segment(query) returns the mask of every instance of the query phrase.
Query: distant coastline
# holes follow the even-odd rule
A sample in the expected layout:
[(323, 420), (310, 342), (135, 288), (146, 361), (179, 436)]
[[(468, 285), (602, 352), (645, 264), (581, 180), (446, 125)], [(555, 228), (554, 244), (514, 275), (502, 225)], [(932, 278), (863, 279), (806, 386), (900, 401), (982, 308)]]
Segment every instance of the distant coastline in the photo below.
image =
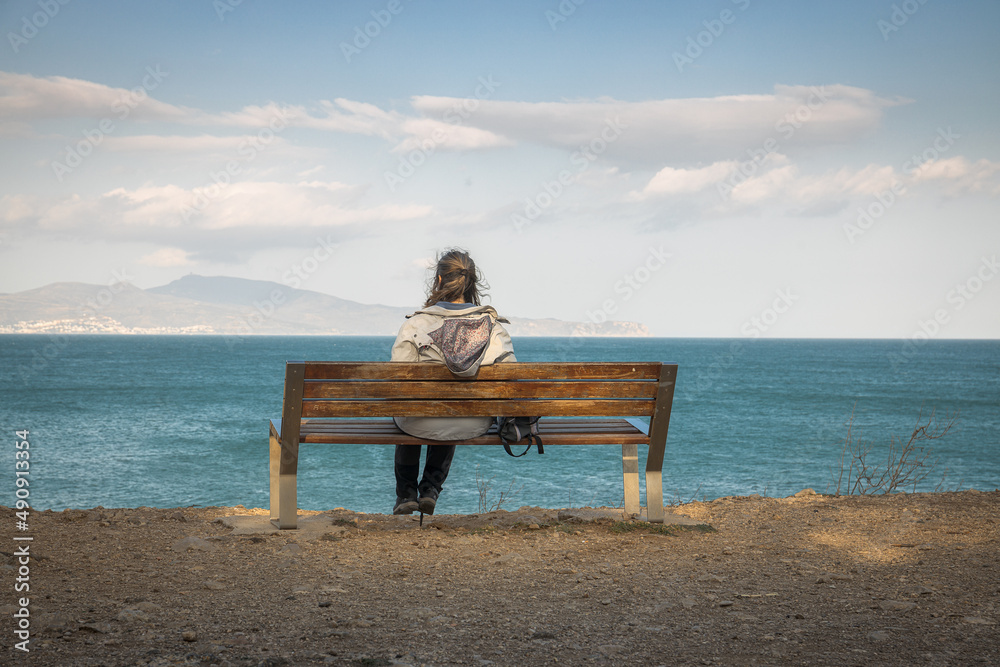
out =
[[(237, 332), (217, 331), (208, 325), (197, 325), (182, 327), (159, 326), (155, 327), (130, 327), (110, 318), (74, 319), (44, 321), (21, 321), (11, 325), (0, 324), (0, 335), (184, 335), (235, 336), (391, 336), (395, 334), (383, 332), (369, 333), (331, 331), (327, 332), (319, 331), (290, 332), (248, 331)], [(652, 336), (643, 325), (635, 325), (632, 331), (626, 330), (619, 332), (597, 332), (584, 326), (579, 327), (567, 334), (537, 333), (522, 330), (516, 325), (511, 325), (512, 333), (519, 337), (584, 337), (607, 338), (647, 338)], [(625, 322), (616, 324), (633, 325)]]
[[(212, 277), (190, 275), (166, 285), (143, 290), (128, 283), (116, 283), (106, 286), (81, 283), (54, 283), (41, 288), (10, 294), (0, 294), (0, 334), (35, 334), (58, 335), (89, 334), (131, 335), (212, 335), (235, 336), (258, 335), (395, 335), (404, 318), (413, 312), (413, 308), (360, 303), (317, 292), (293, 288), (279, 283), (218, 276)], [(581, 337), (651, 337), (648, 328), (642, 323), (607, 320), (586, 322), (509, 317), (511, 334), (519, 336)]]

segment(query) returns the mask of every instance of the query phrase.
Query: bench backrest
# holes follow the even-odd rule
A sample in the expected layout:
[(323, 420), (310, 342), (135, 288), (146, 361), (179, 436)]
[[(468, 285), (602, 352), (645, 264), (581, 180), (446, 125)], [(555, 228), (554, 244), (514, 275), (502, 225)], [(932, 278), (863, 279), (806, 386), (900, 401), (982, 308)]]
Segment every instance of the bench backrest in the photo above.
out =
[(510, 362), (481, 367), (476, 378), (456, 378), (443, 365), (407, 362), (316, 362), (288, 361), (286, 367), (281, 433), (282, 442), (298, 444), (301, 420), (305, 418), (429, 416), (650, 417), (649, 437), (651, 443), (665, 443), (678, 365), (655, 362), (630, 363), (624, 362)]
[[(290, 362), (286, 366), (284, 418), (429, 416), (654, 416), (658, 398), (668, 389), (672, 397), (677, 364), (596, 362), (574, 363), (501, 363), (481, 368), (477, 377), (472, 379), (455, 378), (443, 365), (400, 362)], [(286, 414), (300, 402), (301, 415)]]

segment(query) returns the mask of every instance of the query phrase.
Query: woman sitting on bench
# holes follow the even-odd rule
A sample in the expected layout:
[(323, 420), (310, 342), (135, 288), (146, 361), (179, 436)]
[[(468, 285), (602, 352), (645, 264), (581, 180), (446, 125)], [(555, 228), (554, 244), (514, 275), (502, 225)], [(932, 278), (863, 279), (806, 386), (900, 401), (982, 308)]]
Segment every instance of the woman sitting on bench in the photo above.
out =
[[(391, 352), (391, 361), (422, 362), (444, 364), (458, 377), (475, 377), (480, 365), (488, 365), (502, 361), (515, 361), (511, 339), (501, 323), (506, 323), (491, 306), (482, 306), (480, 290), (488, 287), (468, 253), (459, 249), (451, 249), (440, 255), (424, 307), (409, 316), (400, 329)], [(434, 513), (436, 502), (449, 471), (456, 445), (428, 445), (422, 478), (418, 481), (421, 445), (396, 445), (394, 461), (396, 492), (393, 514)], [(396, 417), (394, 421), (400, 429), (411, 436), (442, 441), (462, 440), (484, 435), (493, 423), (489, 416), (465, 417)]]

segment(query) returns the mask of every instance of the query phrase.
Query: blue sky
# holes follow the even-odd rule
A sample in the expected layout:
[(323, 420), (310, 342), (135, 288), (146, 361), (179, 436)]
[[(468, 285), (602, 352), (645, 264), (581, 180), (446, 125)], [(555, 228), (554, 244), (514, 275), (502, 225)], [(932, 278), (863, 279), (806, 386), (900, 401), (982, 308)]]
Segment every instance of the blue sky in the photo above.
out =
[(429, 262), (440, 249), (457, 244), (472, 251), (491, 284), (492, 303), (504, 314), (597, 322), (607, 318), (642, 322), (660, 336), (897, 337), (1000, 337), (1000, 206), (1000, 42), (996, 38), (1000, 7), (996, 2), (635, 2), (278, 2), (92, 3), (37, 0), (0, 4), (0, 292), (14, 292), (58, 281), (109, 282), (122, 277), (147, 288), (193, 273), (271, 280), (374, 304), (418, 305)]

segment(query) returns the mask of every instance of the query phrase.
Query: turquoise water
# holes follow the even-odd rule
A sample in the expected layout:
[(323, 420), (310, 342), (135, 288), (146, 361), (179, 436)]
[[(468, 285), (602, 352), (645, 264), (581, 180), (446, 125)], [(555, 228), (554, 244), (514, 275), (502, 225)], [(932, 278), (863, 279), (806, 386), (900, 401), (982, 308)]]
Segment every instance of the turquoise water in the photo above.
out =
[[(14, 430), (31, 430), (31, 502), (36, 509), (151, 506), (268, 505), (268, 418), (280, 416), (284, 360), (387, 360), (392, 337), (37, 336), (4, 335), (0, 337), (0, 424), (6, 433), (4, 506), (14, 504)], [(756, 493), (783, 497), (807, 487), (832, 491), (847, 419), (855, 408), (855, 426), (882, 448), (892, 435), (908, 436), (920, 412), (959, 413), (954, 429), (931, 447), (939, 466), (917, 490), (934, 490), (947, 470), (944, 487), (990, 490), (1000, 487), (1000, 341), (930, 341), (913, 348), (900, 341), (515, 338), (516, 353), (520, 361), (601, 360), (677, 361), (679, 374), (664, 467), (665, 497), (684, 500)], [(620, 504), (622, 497), (620, 447), (555, 447), (512, 460), (499, 448), (460, 448), (440, 502), (442, 512), (476, 512), (479, 498), (476, 476), (492, 482), (491, 496), (513, 484), (516, 495), (509, 507)], [(299, 507), (320, 510), (340, 506), (367, 512), (389, 512), (393, 500), (392, 447), (303, 446), (299, 478)]]

